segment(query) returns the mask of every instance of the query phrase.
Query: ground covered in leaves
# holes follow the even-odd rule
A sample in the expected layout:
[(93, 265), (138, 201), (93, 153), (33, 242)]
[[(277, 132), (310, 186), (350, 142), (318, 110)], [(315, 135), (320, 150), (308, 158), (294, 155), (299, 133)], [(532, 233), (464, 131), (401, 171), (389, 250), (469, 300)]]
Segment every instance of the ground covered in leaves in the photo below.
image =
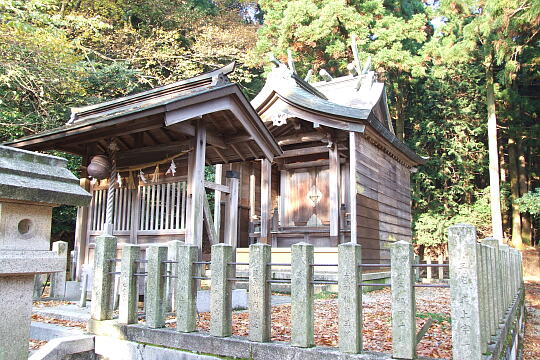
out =
[[(63, 320), (50, 317), (41, 316), (37, 314), (32, 314), (31, 319), (32, 321), (41, 322), (58, 325), (66, 327), (75, 327), (83, 329), (87, 328), (86, 327), (86, 322), (74, 321)], [(39, 308), (54, 307), (58, 306), (63, 305), (73, 304), (73, 302), (52, 300), (45, 301), (34, 301), (32, 306)], [(29, 339), (29, 350), (38, 350), (48, 342), (34, 339)]]
[(38, 340), (32, 339), (30, 339), (29, 342), (29, 350), (37, 350), (39, 349), (47, 343), (47, 341)]
[(525, 303), (527, 315), (525, 326), (525, 330), (523, 352), (523, 360), (536, 360), (540, 359), (540, 281), (525, 281), (525, 288), (526, 292), (525, 297)]
[[(420, 329), (430, 316), (434, 321), (427, 333), (418, 345), (418, 355), (436, 358), (451, 358), (451, 334), (449, 293), (448, 289), (432, 288), (418, 288), (416, 292), (417, 314), (417, 329)], [(391, 318), (391, 295), (389, 288), (364, 295), (363, 308), (363, 343), (364, 351), (373, 351), (389, 353), (392, 351)], [(315, 324), (315, 343), (319, 346), (338, 346), (338, 315), (337, 298), (315, 300), (314, 310)], [(272, 341), (290, 341), (290, 332), (291, 328), (290, 319), (290, 304), (272, 306)], [(249, 317), (246, 311), (233, 313), (233, 334), (237, 336), (249, 336)], [(210, 313), (199, 313), (198, 330), (208, 331), (210, 324)], [(174, 322), (168, 325), (174, 327)]]

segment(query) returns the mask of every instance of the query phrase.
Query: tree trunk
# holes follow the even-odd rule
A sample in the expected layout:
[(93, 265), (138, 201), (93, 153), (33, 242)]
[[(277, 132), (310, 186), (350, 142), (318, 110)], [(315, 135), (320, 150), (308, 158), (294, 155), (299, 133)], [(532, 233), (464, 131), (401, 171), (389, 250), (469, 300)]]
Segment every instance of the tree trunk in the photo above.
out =
[[(499, 145), (499, 161), (500, 177), (500, 181), (502, 185), (507, 182), (508, 165), (505, 158), (505, 149), (503, 145)], [(510, 221), (511, 215), (508, 209), (505, 211), (501, 211), (503, 231), (507, 231), (510, 227)], [(501, 143), (505, 140), (501, 139)]]
[[(528, 186), (528, 180), (529, 176), (526, 161), (525, 151), (524, 147), (520, 141), (517, 148), (518, 152), (519, 181), (519, 195), (522, 196), (529, 191)], [(521, 233), (522, 241), (526, 244), (532, 245), (531, 238), (532, 227), (530, 219), (530, 215), (527, 213), (521, 213)]]
[(508, 155), (509, 171), (511, 190), (511, 194), (512, 226), (512, 243), (516, 248), (521, 249), (523, 245), (521, 235), (521, 218), (518, 204), (515, 202), (519, 197), (519, 174), (517, 156), (517, 146), (513, 138), (508, 138)]
[(499, 170), (499, 164), (497, 142), (497, 125), (495, 105), (494, 87), (493, 78), (492, 62), (490, 59), (486, 65), (486, 101), (488, 117), (488, 136), (489, 158), (490, 192), (490, 199), (492, 223), (492, 231), (493, 237), (498, 239), (501, 245), (503, 241), (502, 218), (501, 214), (500, 195)]

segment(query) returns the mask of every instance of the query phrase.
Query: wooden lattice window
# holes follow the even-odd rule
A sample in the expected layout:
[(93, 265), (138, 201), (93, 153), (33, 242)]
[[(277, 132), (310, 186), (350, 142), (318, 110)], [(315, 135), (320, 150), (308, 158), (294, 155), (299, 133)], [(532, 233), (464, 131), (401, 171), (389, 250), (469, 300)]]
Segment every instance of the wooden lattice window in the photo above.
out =
[[(131, 231), (136, 208), (139, 212), (138, 232), (149, 232), (161, 231), (174, 232), (185, 229), (187, 194), (187, 185), (185, 181), (140, 185), (136, 189), (120, 188), (115, 189), (113, 220), (116, 232), (123, 232)], [(106, 219), (107, 197), (107, 188), (97, 187), (92, 190), (92, 201), (90, 206), (89, 231), (94, 232), (99, 232), (103, 231)]]
[(186, 207), (186, 181), (179, 181), (172, 183), (152, 184), (144, 185), (139, 187), (141, 203), (140, 204), (140, 222), (139, 230), (144, 231), (169, 230), (181, 230), (185, 229)]

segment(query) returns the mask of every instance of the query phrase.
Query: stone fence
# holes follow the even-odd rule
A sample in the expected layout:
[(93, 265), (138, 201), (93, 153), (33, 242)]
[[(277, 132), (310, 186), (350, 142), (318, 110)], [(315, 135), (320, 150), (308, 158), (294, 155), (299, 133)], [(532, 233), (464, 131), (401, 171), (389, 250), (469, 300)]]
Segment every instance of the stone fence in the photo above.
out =
[[(324, 351), (314, 347), (313, 287), (322, 281), (313, 278), (315, 264), (312, 245), (304, 243), (292, 245), (292, 264), (271, 264), (271, 246), (264, 244), (251, 244), (249, 263), (235, 263), (232, 246), (221, 244), (212, 246), (211, 262), (199, 262), (197, 247), (174, 241), (165, 246), (153, 245), (148, 247), (145, 259), (141, 259), (139, 245), (124, 245), (121, 259), (116, 258), (116, 238), (112, 236), (101, 236), (96, 239), (94, 278), (89, 329), (99, 335), (113, 334), (130, 340), (225, 356), (259, 359), (276, 358), (268, 346), (278, 346), (282, 354), (303, 353), (301, 358), (312, 359), (326, 358), (353, 359), (416, 359), (416, 346), (430, 326), (430, 322), (416, 331), (415, 287), (450, 287), (453, 358), (470, 360), (510, 358), (516, 344), (507, 342), (509, 336), (517, 341), (521, 322), (523, 293), (521, 259), (519, 252), (492, 239), (477, 242), (475, 227), (468, 225), (456, 225), (449, 229), (449, 264), (415, 264), (412, 244), (400, 240), (391, 247), (391, 264), (362, 264), (361, 245), (349, 243), (339, 245), (339, 264), (329, 265), (338, 267), (338, 297), (339, 351)], [(362, 351), (362, 287), (367, 286), (386, 286), (391, 286), (392, 300), (392, 354), (367, 354)], [(271, 340), (271, 285), (275, 282), (291, 282), (291, 340), (288, 346), (282, 343), (268, 344)], [(245, 341), (232, 336), (232, 315), (231, 296), (234, 282), (248, 282), (249, 337)], [(197, 310), (196, 303), (198, 284), (202, 280), (211, 280), (210, 334), (202, 334), (196, 331)], [(449, 284), (422, 284), (415, 281), (415, 272), (418, 267), (441, 266), (449, 267)], [(362, 270), (370, 266), (386, 266), (391, 268), (391, 284), (362, 283)], [(139, 299), (137, 278), (146, 278), (145, 293), (145, 325), (138, 324), (137, 304)], [(176, 316), (176, 330), (165, 329), (168, 295), (167, 286), (174, 286), (173, 309)], [(271, 266), (291, 266), (291, 279), (271, 279)], [(119, 317), (113, 321), (113, 292), (114, 276), (119, 276)], [(249, 266), (249, 277), (236, 277), (235, 266)], [(211, 265), (211, 274), (209, 278), (200, 275), (201, 265)], [(294, 358), (292, 354), (282, 358)]]

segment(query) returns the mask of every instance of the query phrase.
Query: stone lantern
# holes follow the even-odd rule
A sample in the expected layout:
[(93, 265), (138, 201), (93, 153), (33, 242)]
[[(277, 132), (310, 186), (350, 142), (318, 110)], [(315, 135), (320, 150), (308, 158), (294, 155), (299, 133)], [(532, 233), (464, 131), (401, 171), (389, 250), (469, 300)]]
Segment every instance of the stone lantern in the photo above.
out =
[(62, 204), (77, 206), (87, 206), (92, 196), (79, 186), (79, 181), (67, 168), (67, 161), (61, 158), (0, 146), (0, 313), (2, 317), (0, 321), (0, 359), (18, 360), (28, 358), (28, 350), (34, 276), (38, 274), (62, 271), (65, 267), (65, 260), (49, 250), (51, 229), (52, 208)]

